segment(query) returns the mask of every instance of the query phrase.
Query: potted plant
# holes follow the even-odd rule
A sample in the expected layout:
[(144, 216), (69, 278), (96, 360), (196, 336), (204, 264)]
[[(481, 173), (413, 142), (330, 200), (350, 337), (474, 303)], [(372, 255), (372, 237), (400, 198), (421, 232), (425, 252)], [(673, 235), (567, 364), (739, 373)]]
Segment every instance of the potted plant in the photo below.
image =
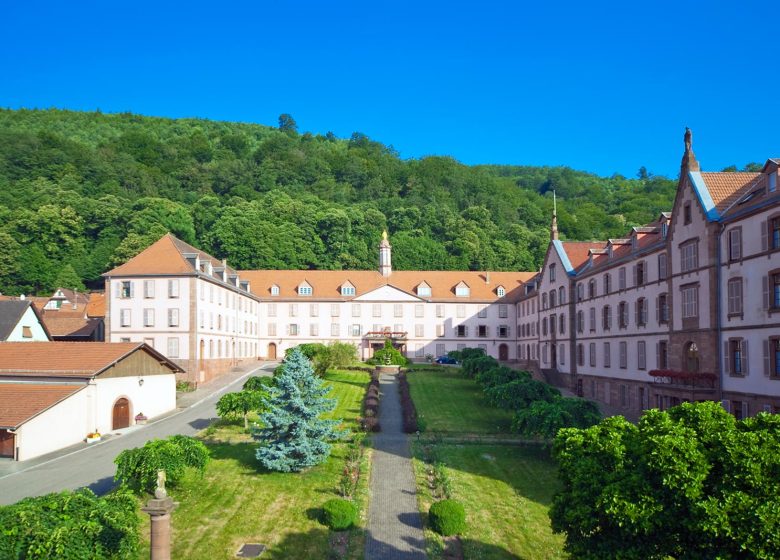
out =
[(88, 433), (86, 439), (86, 443), (93, 443), (101, 441), (102, 437), (100, 433), (96, 430), (94, 432)]
[(148, 419), (142, 412), (138, 412), (140, 413), (135, 416), (135, 423), (138, 424), (146, 424)]

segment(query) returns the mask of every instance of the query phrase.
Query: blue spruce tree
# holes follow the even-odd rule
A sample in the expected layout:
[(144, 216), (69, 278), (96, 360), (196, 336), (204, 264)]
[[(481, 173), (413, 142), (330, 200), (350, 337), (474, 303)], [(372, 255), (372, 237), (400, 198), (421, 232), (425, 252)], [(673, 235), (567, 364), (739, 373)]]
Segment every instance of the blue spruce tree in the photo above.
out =
[(334, 410), (336, 403), (334, 399), (326, 398), (331, 389), (315, 375), (310, 361), (296, 348), (286, 359), (281, 374), (277, 377), (275, 386), (269, 389), (269, 396), (263, 399), (266, 412), (260, 415), (264, 428), (255, 431), (254, 438), (261, 443), (256, 452), (256, 457), (266, 469), (283, 472), (297, 472), (325, 461), (331, 452), (330, 441), (343, 435), (335, 428), (341, 421), (320, 419), (321, 414)]

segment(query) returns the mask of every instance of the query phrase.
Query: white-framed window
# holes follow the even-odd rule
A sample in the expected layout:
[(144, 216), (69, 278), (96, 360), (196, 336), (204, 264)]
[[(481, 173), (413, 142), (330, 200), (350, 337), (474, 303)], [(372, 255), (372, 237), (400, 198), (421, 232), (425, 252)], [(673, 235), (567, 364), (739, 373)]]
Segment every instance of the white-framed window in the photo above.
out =
[(697, 286), (689, 286), (681, 288), (682, 314), (682, 318), (692, 318), (698, 316), (698, 290)]
[(168, 279), (168, 298), (174, 299), (180, 297), (180, 287), (179, 283), (180, 283), (179, 279)]
[(312, 288), (310, 285), (306, 284), (302, 284), (298, 286), (298, 295), (301, 296), (311, 296), (313, 292)]
[(167, 356), (170, 358), (179, 358), (179, 337), (169, 337), (167, 340)]
[(728, 257), (730, 261), (740, 260), (742, 257), (742, 251), (741, 228), (737, 227), (732, 229), (728, 233)]
[(319, 328), (318, 330), (319, 325), (316, 323), (311, 323), (310, 326), (310, 336), (319, 336)]
[(267, 316), (270, 317), (276, 317), (277, 315), (277, 305), (274, 303), (271, 303), (267, 304)]
[(179, 327), (179, 309), (175, 308), (169, 308), (168, 311), (168, 327)]
[(462, 283), (457, 286), (456, 285), (455, 293), (456, 297), (469, 297), (470, 295), (470, 288), (464, 283)]
[(416, 324), (415, 327), (415, 337), (424, 337), (424, 325), (422, 324)]
[(289, 317), (297, 317), (298, 315), (298, 304), (296, 303), (290, 303), (288, 309), (288, 313)]
[(619, 344), (619, 366), (622, 370), (627, 368), (627, 342), (621, 341)]
[(507, 338), (509, 337), (510, 327), (507, 325), (499, 325), (498, 328), (497, 333), (499, 338)]
[(359, 337), (361, 334), (361, 325), (359, 324), (352, 324), (351, 327), (351, 336), (355, 337)]
[(556, 278), (556, 266), (554, 263), (549, 265), (549, 281), (551, 282), (555, 282)]
[(625, 290), (626, 288), (626, 271), (625, 267), (621, 267), (618, 272), (618, 278), (619, 290)]
[(267, 323), (267, 328), (268, 336), (276, 336), (277, 332), (277, 327), (276, 323)]
[(278, 285), (272, 285), (270, 291), (271, 296), (278, 296), (280, 292), (280, 289)]
[(288, 327), (288, 334), (291, 336), (297, 336), (299, 333), (299, 325), (297, 324), (289, 324)]
[(681, 272), (687, 272), (696, 269), (698, 266), (698, 243), (696, 240), (692, 240), (685, 243), (680, 246), (681, 266)]
[(152, 308), (146, 308), (143, 310), (144, 326), (147, 327), (153, 327), (155, 323), (155, 310)]
[(445, 325), (443, 324), (437, 324), (436, 327), (436, 336), (439, 337), (443, 337), (445, 334)]
[(381, 317), (381, 304), (375, 302), (372, 306), (372, 317)]
[(662, 253), (658, 255), (658, 275), (659, 279), (666, 279), (668, 274), (668, 262), (666, 253)]
[(344, 296), (354, 296), (356, 292), (355, 286), (345, 285), (341, 287), (341, 295)]
[(133, 298), (133, 281), (122, 281), (118, 284), (119, 286), (119, 297), (122, 299), (128, 299)]
[(642, 370), (646, 369), (646, 341), (637, 341), (637, 351), (638, 369)]
[(127, 327), (131, 326), (131, 309), (120, 309), (120, 327)]
[(459, 337), (467, 337), (468, 335), (468, 326), (464, 325), (460, 325), (456, 326), (456, 336)]
[(481, 306), (478, 310), (478, 317), (481, 318), (486, 318), (488, 313), (487, 308), (486, 306)]
[(456, 317), (459, 318), (465, 318), (466, 313), (466, 309), (465, 305), (459, 303), (456, 307)]
[(595, 342), (591, 342), (590, 344), (589, 342), (589, 364), (591, 367), (595, 367), (597, 358), (596, 357), (596, 344)]
[(361, 305), (358, 303), (353, 303), (351, 307), (351, 313), (352, 317), (360, 317), (361, 315)]
[(442, 304), (437, 304), (436, 307), (436, 317), (439, 318), (443, 318), (444, 316), (444, 305)]
[(504, 297), (506, 293), (505, 289), (503, 286), (499, 286), (496, 291), (498, 297)]
[(331, 323), (331, 327), (330, 332), (331, 336), (336, 337), (340, 336), (340, 327), (339, 323)]
[(313, 303), (309, 305), (309, 313), (310, 317), (318, 317), (319, 315), (319, 304)]
[(418, 344), (415, 344), (415, 356), (419, 358), (420, 357), (424, 357), (424, 344), (420, 343), (416, 343)]
[(499, 318), (507, 318), (508, 316), (508, 306), (505, 304), (499, 304), (498, 310), (498, 314)]
[(340, 305), (338, 304), (331, 304), (331, 308), (330, 313), (331, 317), (339, 317), (340, 315)]
[(727, 285), (728, 289), (728, 314), (741, 314), (743, 311), (743, 301), (742, 278), (734, 278), (729, 280)]
[(423, 318), (424, 316), (424, 304), (415, 304), (415, 317), (418, 318)]
[(603, 344), (604, 356), (604, 367), (607, 368), (611, 367), (610, 342), (604, 342)]
[(446, 345), (441, 343), (437, 343), (436, 346), (436, 354), (437, 356), (441, 356), (446, 355)]
[(143, 284), (144, 290), (144, 298), (150, 299), (155, 297), (155, 280), (144, 280)]
[(403, 304), (394, 304), (394, 317), (398, 318), (403, 317)]
[(417, 288), (417, 295), (423, 297), (429, 297), (432, 295), (432, 291), (430, 286), (426, 284), (420, 284)]
[(589, 309), (589, 330), (592, 332), (596, 331), (596, 309), (592, 307), (592, 308)]

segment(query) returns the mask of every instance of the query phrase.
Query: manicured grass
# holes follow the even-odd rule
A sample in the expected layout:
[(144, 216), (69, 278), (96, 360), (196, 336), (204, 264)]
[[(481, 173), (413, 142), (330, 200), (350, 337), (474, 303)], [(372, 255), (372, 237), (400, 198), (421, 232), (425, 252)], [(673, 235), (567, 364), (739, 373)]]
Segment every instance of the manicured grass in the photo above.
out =
[(418, 413), (424, 424), (426, 432), (447, 432), (459, 434), (485, 434), (508, 433), (511, 426), (512, 416), (511, 412), (495, 408), (487, 402), (481, 389), (475, 381), (461, 376), (460, 368), (444, 367), (439, 371), (411, 371), (407, 376), (411, 390), (411, 395)]
[[(255, 458), (256, 445), (241, 425), (219, 423), (201, 434), (211, 451), (212, 459), (203, 477), (191, 473), (180, 486), (170, 489), (171, 495), (181, 504), (173, 515), (173, 558), (214, 560), (232, 558), (242, 543), (257, 542), (269, 545), (263, 559), (328, 558), (330, 532), (317, 520), (318, 510), (326, 500), (336, 495), (340, 475), (345, 463), (346, 443), (335, 444), (331, 458), (323, 464), (301, 473), (274, 473), (263, 470)], [(345, 426), (355, 431), (363, 394), (369, 379), (368, 373), (356, 371), (328, 372), (325, 380), (334, 388), (329, 395), (339, 401), (331, 417), (345, 419)], [(357, 559), (363, 556), (370, 462), (368, 449), (363, 461), (359, 485), (355, 499), (361, 514), (358, 528), (352, 530), (342, 558)], [(148, 540), (148, 529), (144, 529), (144, 538)]]
[[(567, 557), (563, 551), (563, 535), (553, 535), (547, 513), (552, 496), (557, 488), (556, 469), (547, 452), (540, 448), (509, 445), (458, 445), (440, 444), (426, 450), (419, 444), (414, 444), (414, 466), (418, 484), (418, 500), (424, 521), (432, 500), (423, 462), (419, 458), (432, 452), (436, 459), (444, 463), (452, 485), (452, 498), (462, 502), (466, 510), (467, 530), (461, 537), (464, 558), (497, 560), (502, 559), (546, 560)], [(426, 540), (430, 560), (444, 559), (442, 538), (426, 527)]]

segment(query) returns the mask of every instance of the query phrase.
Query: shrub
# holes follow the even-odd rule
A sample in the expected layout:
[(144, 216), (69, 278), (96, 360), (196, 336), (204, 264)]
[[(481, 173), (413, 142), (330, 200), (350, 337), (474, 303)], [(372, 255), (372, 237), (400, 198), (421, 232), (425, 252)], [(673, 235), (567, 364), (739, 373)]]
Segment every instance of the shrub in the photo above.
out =
[(389, 363), (391, 365), (407, 366), (409, 362), (398, 350), (394, 348), (390, 340), (385, 340), (384, 347), (374, 353), (374, 357), (372, 358), (372, 362), (379, 365), (384, 365)]
[(562, 396), (558, 389), (546, 383), (530, 378), (530, 374), (522, 372), (527, 375), (504, 384), (492, 386), (485, 389), (485, 394), (488, 400), (492, 405), (509, 410), (517, 410), (528, 407), (532, 403), (538, 401), (550, 402)]
[(463, 533), (466, 529), (465, 512), (463, 505), (459, 502), (451, 499), (446, 499), (432, 504), (429, 511), (429, 521), (432, 529), (443, 536), (449, 536)]
[(195, 439), (187, 436), (176, 435), (164, 440), (157, 439), (148, 441), (143, 447), (127, 449), (121, 452), (114, 461), (117, 466), (115, 480), (120, 482), (140, 491), (152, 492), (156, 485), (158, 470), (165, 470), (167, 483), (174, 487), (185, 473), (186, 468), (191, 467), (203, 472), (209, 459), (208, 449), (202, 443)]
[(486, 356), (485, 350), (478, 348), (466, 348), (460, 351), (460, 356), (459, 361)]
[(0, 507), (0, 559), (42, 559), (55, 558), (63, 560), (98, 559), (129, 559), (138, 557), (139, 531), (138, 501), (127, 490), (121, 489), (99, 498), (88, 489), (75, 490), (24, 499), (13, 505)]
[(274, 385), (274, 380), (272, 377), (264, 376), (252, 376), (243, 384), (242, 390), (247, 391), (262, 391), (266, 392), (268, 388)]
[(478, 374), (493, 368), (500, 367), (498, 362), (495, 358), (488, 356), (482, 355), (475, 357), (470, 357), (463, 360), (462, 367), (463, 374), (473, 379)]
[(568, 398), (558, 398), (551, 402), (539, 401), (534, 402), (528, 407), (518, 410), (513, 421), (513, 429), (519, 433), (531, 437), (539, 437), (550, 439), (554, 437), (561, 428), (586, 428), (597, 424), (601, 419), (598, 407), (593, 402), (582, 399)]
[(377, 373), (372, 373), (370, 382), (366, 390), (363, 402), (363, 417), (362, 426), (365, 431), (370, 432), (379, 432), (381, 428), (378, 421), (379, 407), (379, 379)]
[(414, 433), (420, 430), (416, 408), (410, 394), (410, 389), (407, 377), (405, 372), (398, 373), (399, 391), (402, 409), (402, 417), (403, 431), (406, 433)]
[(313, 361), (316, 354), (320, 352), (327, 347), (321, 343), (305, 343), (288, 349), (285, 352), (285, 361), (289, 358), (293, 351), (297, 349), (307, 358), (311, 361)]
[(351, 501), (339, 498), (334, 498), (325, 502), (323, 506), (321, 522), (335, 532), (348, 529), (355, 523), (357, 516), (357, 509)]
[(244, 428), (248, 430), (248, 414), (252, 411), (260, 411), (263, 402), (263, 398), (268, 395), (268, 391), (242, 390), (243, 391), (226, 393), (220, 397), (216, 405), (217, 414), (222, 418), (226, 419), (235, 418), (243, 418)]
[(509, 368), (505, 366), (497, 366), (480, 372), (474, 377), (478, 384), (482, 385), (484, 390), (499, 385), (503, 385), (515, 380), (525, 378), (530, 379), (530, 374)]

